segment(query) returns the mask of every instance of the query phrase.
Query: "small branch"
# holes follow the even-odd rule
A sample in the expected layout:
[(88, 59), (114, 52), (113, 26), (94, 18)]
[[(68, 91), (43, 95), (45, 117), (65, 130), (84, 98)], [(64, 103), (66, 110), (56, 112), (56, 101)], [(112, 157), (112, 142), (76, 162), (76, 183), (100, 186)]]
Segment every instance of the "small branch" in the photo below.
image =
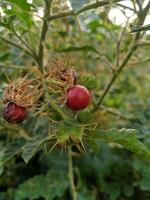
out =
[(43, 68), (44, 52), (44, 44), (46, 37), (49, 25), (50, 10), (51, 8), (52, 0), (45, 0), (45, 10), (44, 14), (43, 23), (41, 35), (39, 46), (38, 55), (38, 65), (41, 72), (43, 72)]
[[(106, 6), (104, 5), (109, 5), (110, 4), (110, 0), (102, 0), (104, 1), (99, 1), (95, 3), (87, 5), (77, 11), (76, 14), (79, 14), (84, 12), (88, 10), (95, 9), (99, 7)], [(124, 0), (112, 0), (111, 4), (116, 3)]]
[(104, 91), (104, 92), (98, 101), (95, 105), (93, 109), (92, 110), (93, 112), (96, 111), (101, 104), (107, 94), (115, 81), (121, 72), (128, 62), (128, 61), (132, 55), (135, 50), (136, 50), (137, 46), (136, 47), (134, 43), (136, 41), (133, 41), (133, 45), (134, 44), (133, 46), (132, 44), (125, 58), (119, 68), (115, 71), (113, 76), (112, 77), (105, 90)]
[(117, 42), (116, 56), (116, 64), (115, 68), (118, 68), (120, 63), (120, 46), (123, 38), (126, 32), (127, 27), (128, 23), (128, 22), (127, 20), (126, 26), (122, 28), (121, 32), (119, 36), (119, 38)]
[(6, 130), (6, 129), (10, 131), (13, 131), (17, 133), (19, 132), (19, 135), (17, 135), (27, 140), (30, 140), (31, 138), (28, 133), (27, 133), (25, 129), (24, 129), (18, 125), (10, 125), (6, 123), (1, 123), (0, 126)]
[(150, 58), (147, 58), (147, 59), (135, 62), (128, 63), (128, 66), (135, 65), (137, 65), (145, 63), (150, 62)]
[(106, 112), (116, 116), (125, 120), (128, 120), (133, 119), (131, 117), (123, 115), (123, 114), (118, 111), (114, 110), (113, 108), (109, 108), (103, 105), (101, 105), (100, 108), (104, 110)]
[(136, 0), (136, 2), (139, 8), (140, 12), (142, 11), (142, 1), (140, 0)]
[(21, 70), (30, 70), (30, 68), (28, 67), (20, 66), (14, 65), (0, 64), (0, 68), (10, 69)]
[(150, 42), (146, 41), (141, 42), (137, 43), (137, 46), (145, 46), (150, 47)]
[[(108, 0), (104, 0), (102, 1), (98, 1), (95, 3), (94, 3), (84, 6), (78, 10), (76, 11), (71, 10), (71, 11), (64, 12), (54, 15), (50, 16), (49, 19), (49, 20), (60, 19), (65, 17), (77, 15), (89, 10), (99, 8), (97, 7), (101, 7), (109, 4), (110, 1)], [(116, 2), (126, 1), (124, 0), (113, 0), (112, 3), (118, 3)]]
[(30, 45), (25, 42), (22, 38), (16, 31), (14, 27), (13, 28), (13, 33), (16, 37), (17, 38), (23, 43), (21, 44), (25, 44), (24, 45), (31, 53), (34, 58), (37, 58), (37, 55), (36, 54), (30, 46)]
[(61, 116), (64, 121), (67, 121), (68, 117), (68, 116), (64, 114), (66, 113), (63, 112), (61, 108), (58, 108), (60, 107), (56, 104), (55, 104), (54, 100), (50, 99), (49, 100), (49, 105)]
[(64, 18), (70, 16), (74, 16), (75, 14), (73, 10), (70, 11), (62, 12), (58, 14), (55, 14), (49, 17), (49, 20), (52, 21), (52, 20)]
[(0, 39), (7, 43), (8, 44), (12, 45), (13, 46), (17, 47), (17, 48), (22, 50), (30, 56), (33, 57), (32, 53), (25, 48), (18, 44), (14, 42), (12, 42), (12, 41), (1, 36), (0, 35)]
[[(134, 51), (138, 48), (137, 41), (138, 41), (140, 37), (140, 33), (136, 33), (135, 37), (134, 37), (130, 47), (125, 58), (124, 59), (122, 63), (114, 73), (110, 81), (104, 91), (102, 95), (94, 106), (92, 110), (92, 112), (95, 112), (101, 105), (106, 95), (107, 95), (111, 88), (114, 83), (126, 65), (133, 54)], [(144, 22), (147, 14), (149, 10), (150, 4), (150, 0), (147, 6), (142, 12), (141, 14), (140, 12), (139, 18), (138, 25), (142, 25)]]
[(69, 172), (68, 173), (70, 181), (71, 191), (72, 198), (73, 200), (77, 200), (77, 194), (75, 185), (74, 180), (73, 165), (72, 155), (71, 146), (68, 150), (68, 168)]
[(120, 7), (124, 9), (128, 9), (134, 12), (136, 11), (132, 8), (118, 3), (116, 3), (116, 7)]

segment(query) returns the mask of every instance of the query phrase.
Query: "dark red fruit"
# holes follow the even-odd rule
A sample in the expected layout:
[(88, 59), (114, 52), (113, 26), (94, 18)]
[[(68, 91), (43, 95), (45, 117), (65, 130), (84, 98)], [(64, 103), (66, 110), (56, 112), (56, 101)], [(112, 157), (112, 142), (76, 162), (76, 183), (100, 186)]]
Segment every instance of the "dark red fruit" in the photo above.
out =
[[(62, 81), (67, 81), (67, 78), (66, 78), (68, 74), (68, 71), (65, 69), (61, 71), (62, 75), (61, 73), (60, 78)], [(71, 70), (71, 74), (74, 80), (74, 86), (77, 82), (77, 73), (75, 71)]]
[(85, 108), (89, 105), (91, 98), (90, 92), (89, 92), (87, 88), (81, 85), (76, 85), (74, 86), (68, 90), (67, 97), (67, 102), (66, 104), (70, 109), (75, 110), (81, 110)]
[(21, 123), (27, 116), (27, 112), (25, 107), (18, 106), (18, 105), (12, 102), (10, 102), (10, 104), (9, 102), (5, 108), (4, 108), (2, 112), (3, 116), (4, 119), (11, 123), (18, 124), (16, 123)]

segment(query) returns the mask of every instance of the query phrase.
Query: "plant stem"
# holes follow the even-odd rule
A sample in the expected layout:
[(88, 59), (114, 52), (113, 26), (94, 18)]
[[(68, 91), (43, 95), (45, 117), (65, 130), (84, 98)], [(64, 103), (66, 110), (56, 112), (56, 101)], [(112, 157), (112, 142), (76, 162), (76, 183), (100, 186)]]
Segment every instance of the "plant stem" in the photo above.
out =
[[(109, 4), (110, 1), (108, 0), (104, 0), (102, 1), (98, 1), (95, 3), (94, 3), (84, 6), (78, 10), (77, 11), (73, 11), (73, 10), (68, 11), (53, 15), (49, 17), (49, 20), (60, 19), (65, 17), (77, 15), (89, 10), (99, 8), (97, 7), (101, 7)], [(125, 0), (113, 0), (112, 3), (115, 3), (120, 2)]]
[[(138, 33), (140, 32), (136, 33), (135, 37), (134, 37), (129, 50), (128, 51), (126, 56), (121, 64), (118, 68), (114, 73), (110, 81), (107, 86), (102, 95), (94, 106), (92, 110), (92, 112), (95, 112), (101, 105), (105, 97), (108, 93), (113, 84), (116, 80), (126, 65), (136, 49), (138, 48), (137, 41), (138, 41), (140, 37), (140, 33)], [(150, 4), (150, 2), (149, 2), (145, 9), (139, 14), (139, 18), (138, 25), (142, 25), (144, 22), (147, 14), (149, 10)]]
[(11, 40), (5, 38), (1, 36), (0, 35), (0, 39), (9, 44), (18, 48), (22, 50), (30, 56), (35, 58), (31, 52), (29, 51), (27, 51), (29, 50), (16, 43), (11, 41)]
[(39, 46), (38, 55), (38, 65), (41, 72), (43, 72), (43, 68), (44, 54), (44, 44), (46, 37), (49, 25), (49, 21), (50, 13), (51, 8), (52, 0), (45, 0), (45, 10), (44, 14), (43, 23), (41, 35)]
[(14, 65), (0, 64), (0, 68), (10, 69), (21, 70), (25, 70), (29, 71), (31, 69), (29, 67), (21, 66)]
[(69, 147), (68, 152), (68, 166), (69, 172), (68, 173), (70, 181), (71, 192), (72, 198), (73, 200), (77, 200), (77, 194), (75, 185), (74, 180), (73, 166), (73, 162), (72, 155), (71, 147)]
[(65, 116), (65, 113), (61, 110), (63, 109), (59, 108), (60, 107), (56, 104), (55, 104), (54, 100), (50, 99), (49, 98), (49, 103), (52, 108), (61, 116), (64, 121), (67, 121), (68, 117), (66, 114)]
[(109, 108), (103, 105), (101, 105), (100, 108), (102, 109), (106, 112), (116, 116), (125, 120), (130, 120), (133, 119), (129, 116), (126, 116), (119, 112), (119, 111), (113, 109), (115, 108)]
[(113, 76), (112, 77), (105, 90), (104, 91), (104, 92), (98, 101), (95, 105), (93, 109), (92, 110), (93, 112), (97, 110), (101, 104), (107, 94), (115, 81), (121, 72), (128, 62), (128, 61), (131, 57), (133, 53), (137, 47), (136, 45), (135, 47), (135, 40), (133, 43), (134, 45), (131, 45), (131, 46), (125, 58), (122, 63), (118, 69), (118, 70), (115, 71)]

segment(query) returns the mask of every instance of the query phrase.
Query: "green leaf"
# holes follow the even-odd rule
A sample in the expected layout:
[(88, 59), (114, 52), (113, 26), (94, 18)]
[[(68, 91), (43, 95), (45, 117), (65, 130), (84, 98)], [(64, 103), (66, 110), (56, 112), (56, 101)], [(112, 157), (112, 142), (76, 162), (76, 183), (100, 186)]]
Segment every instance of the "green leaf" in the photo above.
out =
[(31, 4), (28, 4), (26, 0), (8, 0), (6, 1), (16, 5), (22, 9), (28, 11), (30, 11)]
[(32, 178), (31, 178), (19, 186), (15, 193), (15, 200), (20, 200), (27, 199), (29, 198), (30, 200), (37, 199), (42, 197), (46, 200), (52, 200), (57, 197), (58, 198), (62, 196), (65, 191), (69, 186), (69, 183), (67, 173), (63, 173), (65, 172), (61, 170), (58, 171), (54, 169), (51, 169), (45, 176), (43, 175), (39, 175)]
[(137, 32), (146, 31), (150, 30), (150, 23), (149, 25), (141, 26), (132, 28), (132, 31), (130, 31), (134, 33)]
[(79, 9), (86, 4), (89, 3), (90, 0), (79, 0), (73, 1), (75, 0), (70, 0), (71, 5), (74, 10), (78, 10)]
[(43, 142), (47, 140), (48, 138), (42, 135), (38, 136), (37, 136), (28, 141), (23, 148), (23, 152), (22, 157), (27, 164), (28, 162), (31, 158), (32, 158), (39, 148)]
[(21, 140), (17, 140), (8, 145), (6, 148), (2, 149), (0, 149), (0, 166), (4, 164), (4, 163), (10, 159), (18, 153), (19, 153), (24, 144), (25, 144), (25, 140), (19, 139)]
[(110, 183), (107, 183), (105, 186), (105, 183), (102, 187), (102, 190), (109, 194), (110, 198), (110, 200), (118, 200), (116, 199), (120, 196), (121, 190), (120, 185), (114, 182)]
[(78, 116), (78, 120), (81, 122), (85, 123), (89, 123), (92, 116), (90, 110), (86, 109), (84, 110), (79, 112)]
[(69, 128), (71, 127), (64, 125), (66, 124), (61, 124), (58, 126), (58, 130), (56, 136), (57, 142), (63, 144), (67, 141), (69, 140), (70, 134), (70, 129)]
[(104, 130), (96, 130), (94, 131), (92, 136), (93, 138), (102, 140), (106, 141), (110, 143), (117, 143), (121, 145), (125, 148), (133, 152), (138, 155), (144, 156), (148, 158), (150, 158), (150, 152), (148, 148), (140, 141), (138, 139), (136, 135), (136, 133), (135, 129), (128, 129), (122, 128), (124, 129), (120, 129), (112, 128), (114, 129)]
[(147, 174), (147, 177), (142, 178), (141, 182), (140, 180), (139, 183), (138, 183), (140, 187), (143, 191), (150, 191), (150, 174)]
[(68, 141), (69, 141), (70, 137), (73, 141), (77, 142), (75, 141), (81, 141), (82, 139), (83, 134), (84, 130), (85, 129), (80, 126), (75, 122), (69, 121), (71, 122), (60, 124), (60, 125), (58, 129), (58, 131), (56, 135), (57, 141), (58, 143), (62, 143), (62, 144)]
[(125, 196), (130, 197), (134, 194), (134, 189), (132, 185), (128, 185), (126, 184), (124, 185), (123, 186), (123, 192)]
[(89, 89), (96, 89), (97, 87), (97, 80), (95, 76), (93, 75), (83, 75), (82, 77), (81, 75), (80, 81), (81, 85), (84, 85), (85, 86)]
[(84, 190), (78, 191), (77, 197), (78, 195), (78, 200), (96, 200), (96, 196), (93, 191), (88, 190), (85, 188), (82, 189)]
[(0, 192), (0, 198), (1, 200), (5, 200), (6, 198), (6, 192)]

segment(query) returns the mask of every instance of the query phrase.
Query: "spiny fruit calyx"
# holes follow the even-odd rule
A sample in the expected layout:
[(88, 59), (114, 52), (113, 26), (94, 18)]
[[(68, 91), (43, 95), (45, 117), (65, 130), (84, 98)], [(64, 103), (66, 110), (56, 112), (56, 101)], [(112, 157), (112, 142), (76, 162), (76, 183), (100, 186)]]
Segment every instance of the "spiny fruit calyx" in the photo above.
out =
[(50, 70), (52, 71), (50, 71), (50, 75), (49, 77), (54, 80), (60, 82), (61, 84), (62, 89), (66, 90), (66, 86), (68, 88), (74, 86), (77, 82), (77, 75), (76, 73), (67, 60), (66, 62), (62, 59), (60, 58), (56, 60), (52, 60), (53, 66)]
[(8, 85), (4, 91), (3, 96), (3, 103), (6, 104), (10, 102), (13, 102), (19, 106), (27, 108), (33, 107), (32, 106), (39, 97), (41, 96), (42, 92), (38, 89), (39, 85), (36, 85), (36, 86), (32, 84), (32, 80), (29, 80), (25, 77), (21, 78), (20, 78), (12, 82)]
[(39, 84), (33, 84), (33, 80), (30, 80), (25, 77), (21, 78), (20, 78), (14, 81), (9, 83), (9, 84), (4, 91), (3, 96), (3, 102), (5, 105), (5, 106), (2, 112), (3, 116), (4, 119), (11, 123), (19, 123), (23, 121), (27, 116), (27, 110), (32, 107), (36, 100), (37, 101), (38, 100), (42, 93), (42, 92), (39, 88)]
[(21, 123), (27, 116), (27, 111), (25, 107), (19, 106), (16, 104), (12, 102), (11, 102), (7, 104), (5, 108), (4, 108), (2, 112), (3, 116), (3, 118), (7, 121), (11, 123), (18, 124), (16, 123)]

